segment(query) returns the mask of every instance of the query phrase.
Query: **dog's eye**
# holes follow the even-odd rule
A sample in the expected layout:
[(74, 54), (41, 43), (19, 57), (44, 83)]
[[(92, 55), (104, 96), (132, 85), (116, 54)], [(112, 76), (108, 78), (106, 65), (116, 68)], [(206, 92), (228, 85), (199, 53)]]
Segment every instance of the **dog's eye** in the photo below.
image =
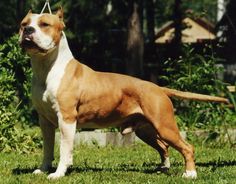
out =
[(40, 27), (49, 27), (50, 25), (50, 24), (43, 22), (40, 24)]

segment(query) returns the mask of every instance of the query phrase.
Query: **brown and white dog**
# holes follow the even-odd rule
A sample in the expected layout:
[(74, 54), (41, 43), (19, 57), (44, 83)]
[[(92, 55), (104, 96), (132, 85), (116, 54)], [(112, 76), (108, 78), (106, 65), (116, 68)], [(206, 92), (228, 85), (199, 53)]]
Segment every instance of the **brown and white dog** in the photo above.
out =
[(75, 60), (68, 46), (67, 40), (63, 30), (64, 26), (62, 9), (59, 9), (56, 14), (34, 14), (30, 11), (26, 16), (21, 23), (19, 40), (20, 44), (26, 51), (30, 55), (33, 73), (32, 86), (32, 97), (33, 103), (39, 115), (39, 122), (42, 132), (44, 144), (44, 155), (42, 164), (40, 168), (34, 171), (36, 174), (48, 171), (51, 166), (54, 159), (54, 150), (55, 128), (59, 127), (61, 136), (60, 145), (60, 161), (55, 173), (50, 174), (47, 178), (54, 179), (64, 176), (69, 166), (72, 165), (73, 157), (72, 159), (73, 144), (76, 128), (90, 127), (91, 128), (120, 127), (123, 134), (135, 131), (136, 135), (160, 153), (162, 167), (169, 168), (170, 166), (168, 152), (169, 145), (176, 149), (183, 155), (185, 162), (185, 171), (182, 177), (191, 178), (197, 178), (194, 160), (194, 152), (193, 147), (182, 139), (175, 121), (173, 107), (169, 97), (174, 96), (191, 99), (210, 101), (227, 102), (227, 99), (179, 91), (161, 87), (146, 81), (120, 74), (97, 72)]

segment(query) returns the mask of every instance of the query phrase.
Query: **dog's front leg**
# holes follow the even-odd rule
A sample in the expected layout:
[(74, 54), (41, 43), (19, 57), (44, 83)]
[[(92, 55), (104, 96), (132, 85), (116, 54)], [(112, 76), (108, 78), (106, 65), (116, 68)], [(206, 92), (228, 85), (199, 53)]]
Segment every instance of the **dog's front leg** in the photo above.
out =
[(40, 168), (35, 170), (33, 173), (36, 174), (41, 174), (41, 173), (49, 171), (49, 170), (52, 166), (52, 162), (54, 159), (54, 151), (55, 133), (55, 126), (50, 122), (42, 116), (40, 114), (39, 117), (39, 122), (42, 133), (43, 139), (43, 160), (42, 164)]
[(76, 122), (71, 123), (71, 122), (69, 123), (63, 120), (62, 115), (61, 117), (59, 113), (58, 118), (61, 139), (60, 142), (60, 159), (59, 164), (55, 173), (50, 174), (48, 177), (50, 179), (56, 179), (61, 177), (64, 176), (67, 170), (67, 168), (73, 164), (73, 156), (72, 152), (73, 150), (74, 138), (76, 130)]

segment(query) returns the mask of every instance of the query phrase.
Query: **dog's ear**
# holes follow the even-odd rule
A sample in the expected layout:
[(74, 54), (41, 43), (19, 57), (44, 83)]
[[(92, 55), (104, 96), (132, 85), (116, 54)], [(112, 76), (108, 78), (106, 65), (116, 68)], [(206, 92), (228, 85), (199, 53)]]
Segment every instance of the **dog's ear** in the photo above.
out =
[(57, 10), (56, 15), (56, 17), (57, 15), (60, 20), (64, 29), (65, 25), (63, 19), (64, 15), (63, 8), (60, 6), (61, 7)]
[(22, 21), (28, 17), (31, 16), (32, 12), (32, 10), (30, 9), (23, 19)]
[(59, 18), (62, 22), (63, 21), (64, 11), (63, 13), (63, 9), (60, 5), (60, 7), (57, 11), (56, 14)]
[(30, 9), (27, 14), (28, 16), (28, 14), (32, 14), (32, 10)]

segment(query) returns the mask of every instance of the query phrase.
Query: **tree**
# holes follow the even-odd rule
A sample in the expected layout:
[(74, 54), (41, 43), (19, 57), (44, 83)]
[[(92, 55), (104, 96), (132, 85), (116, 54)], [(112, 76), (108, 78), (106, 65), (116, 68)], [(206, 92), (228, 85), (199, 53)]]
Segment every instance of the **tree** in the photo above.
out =
[(133, 8), (133, 12), (131, 16), (128, 21), (128, 30), (127, 49), (127, 58), (126, 65), (127, 73), (132, 76), (138, 77), (142, 77), (143, 75), (143, 58), (144, 46), (144, 42), (143, 35), (141, 27), (140, 22), (138, 11), (138, 5), (135, 3), (134, 2)]
[(173, 57), (178, 57), (181, 53), (181, 46), (182, 30), (182, 11), (181, 7), (182, 1), (180, 0), (175, 0), (173, 11), (173, 19), (175, 32), (174, 33), (174, 39), (172, 41), (173, 53)]
[(221, 56), (226, 59), (226, 61), (227, 63), (236, 64), (235, 58), (236, 58), (236, 34), (236, 1), (234, 0), (230, 0), (226, 7), (226, 10), (223, 16), (216, 26), (217, 32), (221, 33), (219, 39), (222, 43), (223, 48), (221, 50)]

